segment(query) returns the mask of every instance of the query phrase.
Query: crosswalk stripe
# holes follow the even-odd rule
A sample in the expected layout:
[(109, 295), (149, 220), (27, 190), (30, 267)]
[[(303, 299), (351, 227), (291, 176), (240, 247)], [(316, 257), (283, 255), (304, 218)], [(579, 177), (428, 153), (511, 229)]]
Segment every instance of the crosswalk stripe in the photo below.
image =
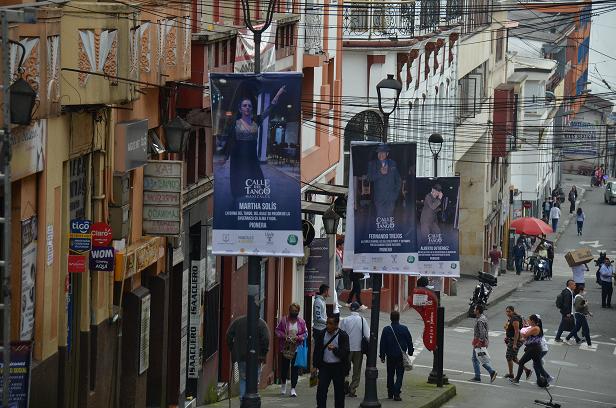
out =
[(593, 344), (590, 346), (589, 346), (585, 344), (581, 344), (579, 347), (580, 350), (584, 350), (596, 352), (597, 350), (597, 344)]

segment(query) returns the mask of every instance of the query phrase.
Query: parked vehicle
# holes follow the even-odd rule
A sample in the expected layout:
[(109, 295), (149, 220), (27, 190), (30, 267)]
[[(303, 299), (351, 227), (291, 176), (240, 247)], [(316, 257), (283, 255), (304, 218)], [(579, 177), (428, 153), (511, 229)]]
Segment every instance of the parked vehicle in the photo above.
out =
[(604, 195), (604, 202), (610, 204), (616, 203), (616, 182), (612, 181), (608, 181), (605, 188)]
[(543, 257), (537, 257), (534, 263), (533, 270), (534, 276), (534, 280), (542, 280), (549, 279), (549, 260)]
[(479, 281), (474, 290), (472, 298), (470, 298), (468, 317), (475, 317), (474, 311), (476, 306), (479, 305), (487, 306), (488, 300), (491, 293), (493, 289), (493, 286), (497, 286), (497, 278), (490, 274), (482, 272), (479, 272), (478, 277)]

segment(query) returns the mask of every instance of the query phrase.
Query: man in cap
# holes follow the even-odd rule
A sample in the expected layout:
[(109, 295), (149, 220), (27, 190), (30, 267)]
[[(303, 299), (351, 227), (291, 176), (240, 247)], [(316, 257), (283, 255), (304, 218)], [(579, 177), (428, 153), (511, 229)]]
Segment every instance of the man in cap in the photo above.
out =
[(350, 304), (351, 315), (341, 320), (340, 329), (346, 332), (349, 336), (350, 354), (350, 360), (352, 364), (352, 378), (348, 388), (347, 397), (356, 397), (356, 390), (359, 385), (363, 360), (362, 345), (365, 341), (369, 341), (370, 335), (370, 331), (368, 323), (365, 318), (359, 315), (358, 311), (361, 310), (361, 306), (357, 301)]
[(424, 198), (420, 219), (420, 230), (421, 236), (419, 241), (423, 242), (427, 241), (429, 234), (440, 234), (440, 228), (438, 225), (438, 221), (437, 214), (443, 198), (442, 188), (440, 184), (434, 184), (432, 187), (430, 192)]
[(373, 195), (373, 201), (376, 208), (376, 216), (379, 218), (388, 218), (393, 217), (395, 205), (401, 190), (401, 179), (396, 162), (388, 158), (390, 148), (385, 144), (380, 144), (376, 149), (377, 155), (377, 159), (370, 162), (368, 166), (368, 180), (373, 183), (374, 188)]

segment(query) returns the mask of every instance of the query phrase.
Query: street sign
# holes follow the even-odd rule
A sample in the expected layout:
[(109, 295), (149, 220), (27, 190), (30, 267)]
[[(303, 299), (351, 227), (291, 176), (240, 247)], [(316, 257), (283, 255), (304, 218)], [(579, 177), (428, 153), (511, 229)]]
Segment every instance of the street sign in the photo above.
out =
[(85, 272), (86, 259), (85, 255), (70, 255), (69, 253), (68, 258), (68, 272), (73, 273), (81, 273)]
[(89, 262), (89, 266), (91, 271), (105, 271), (112, 272), (114, 269), (114, 247), (94, 247), (90, 253)]
[(91, 238), (93, 247), (104, 247), (109, 246), (112, 240), (112, 231), (111, 227), (107, 224), (102, 222), (98, 222), (91, 225)]
[(71, 252), (80, 253), (85, 253), (91, 249), (91, 221), (82, 219), (73, 219), (70, 223), (69, 248)]
[(423, 342), (427, 350), (434, 351), (437, 344), (437, 313), (438, 299), (433, 291), (422, 287), (413, 289), (411, 297), (408, 300), (409, 305), (420, 314), (424, 322)]

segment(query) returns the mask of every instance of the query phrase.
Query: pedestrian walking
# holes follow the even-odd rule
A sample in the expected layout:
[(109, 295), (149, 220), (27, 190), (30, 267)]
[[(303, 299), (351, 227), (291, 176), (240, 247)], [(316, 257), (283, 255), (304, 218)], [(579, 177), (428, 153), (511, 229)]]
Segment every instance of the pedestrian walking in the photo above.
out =
[(360, 273), (356, 273), (352, 271), (350, 272), (351, 278), (351, 286), (352, 284), (351, 290), (348, 295), (347, 304), (350, 307), (355, 297), (355, 301), (360, 305), (360, 309), (363, 310), (367, 309), (367, 307), (363, 306), (361, 300), (361, 283), (360, 283), (362, 276)]
[(518, 240), (517, 244), (516, 245), (513, 250), (514, 260), (516, 272), (517, 275), (520, 275), (523, 267), (523, 263), (526, 257), (526, 250), (524, 244), (522, 240)]
[(579, 265), (571, 267), (572, 273), (572, 279), (574, 280), (576, 289), (580, 289), (585, 287), (585, 272), (590, 270), (589, 269), (586, 263), (581, 265)]
[(572, 186), (568, 194), (568, 200), (570, 203), (570, 214), (571, 214), (575, 211), (577, 196), (578, 196), (576, 186)]
[(589, 310), (588, 303), (585, 296), (585, 289), (583, 288), (576, 288), (575, 292), (576, 294), (574, 298), (574, 307), (575, 329), (565, 338), (570, 345), (571, 338), (575, 338), (576, 344), (580, 344), (583, 340), (578, 335), (579, 330), (582, 329), (582, 334), (587, 343), (588, 346), (591, 346), (590, 329), (589, 331), (588, 317), (593, 315)]
[(581, 207), (578, 207), (576, 214), (577, 231), (578, 237), (582, 235), (584, 220), (585, 222), (585, 214), (582, 209)]
[(411, 334), (407, 326), (400, 324), (400, 315), (399, 311), (395, 310), (390, 313), (390, 325), (383, 328), (381, 335), (379, 354), (382, 363), (386, 362), (387, 372), (387, 381), (388, 399), (392, 399), (396, 401), (401, 401), (401, 390), (405, 370), (403, 358), (407, 358), (403, 354), (413, 355), (414, 349)]
[(313, 338), (315, 338), (318, 333), (323, 331), (326, 327), (327, 314), (326, 307), (325, 298), (329, 296), (329, 286), (326, 284), (322, 284), (319, 288), (319, 290), (314, 300), (313, 305), (313, 318), (312, 324)]
[(518, 385), (526, 362), (532, 360), (535, 367), (537, 367), (536, 371), (537, 373), (542, 372), (543, 365), (541, 356), (542, 352), (542, 339), (544, 335), (541, 320), (538, 315), (532, 314), (534, 315), (529, 316), (529, 326), (522, 329), (521, 332), (524, 338), (524, 342), (525, 348), (523, 356), (520, 359), (517, 374), (515, 378), (511, 380), (513, 384)]
[(354, 302), (350, 305), (351, 315), (341, 320), (340, 329), (347, 333), (349, 337), (350, 355), (350, 361), (352, 365), (352, 376), (348, 388), (347, 397), (356, 397), (356, 391), (359, 385), (363, 360), (363, 354), (367, 351), (365, 345), (370, 337), (370, 331), (368, 323), (365, 318), (359, 315), (360, 305), (358, 302)]
[[(226, 334), (226, 339), (227, 345), (230, 351), (233, 362), (238, 364), (239, 376), (239, 384), (240, 400), (243, 400), (246, 390), (246, 364), (248, 352), (248, 347), (247, 320), (246, 316), (241, 316), (233, 321), (229, 327)], [(257, 329), (257, 354), (259, 362), (257, 378), (259, 381), (261, 374), (261, 369), (269, 350), (269, 343), (270, 339), (269, 330), (266, 323), (263, 319), (259, 319)]]
[(492, 368), (489, 356), (487, 350), (489, 344), (488, 331), (488, 322), (487, 318), (484, 314), (484, 305), (477, 305), (475, 308), (476, 321), (474, 327), (474, 336), (472, 342), (473, 351), (472, 360), (474, 371), (474, 377), (468, 381), (481, 382), (480, 360), (481, 358), (481, 364), (488, 372), (490, 376), (490, 382), (493, 382), (497, 376), (497, 372)]
[[(517, 358), (520, 346), (523, 344), (522, 338), (520, 331), (523, 326), (523, 320), (521, 316), (515, 312), (514, 306), (509, 305), (506, 308), (505, 312), (507, 319), (504, 326), (506, 335), (505, 342), (507, 347), (506, 352), (506, 359), (509, 373), (503, 377), (506, 378), (514, 378), (513, 369), (513, 365), (514, 363), (518, 364), (518, 358)], [(528, 379), (532, 373), (532, 372), (529, 368), (523, 368)]]
[[(533, 361), (534, 370), (536, 374), (537, 382), (538, 387), (539, 385), (539, 378), (542, 377), (548, 380), (548, 384), (553, 384), (555, 378), (548, 373), (545, 368), (545, 364), (544, 357), (548, 354), (549, 349), (547, 341), (544, 335), (541, 339), (541, 360), (542, 364), (540, 366), (536, 366)], [(537, 315), (539, 318), (540, 320), (540, 315)]]
[(296, 303), (292, 303), (289, 307), (289, 312), (287, 316), (283, 316), (275, 329), (275, 333), (278, 338), (280, 355), (281, 395), (287, 395), (287, 381), (290, 372), (290, 397), (297, 397), (296, 388), (298, 380), (298, 368), (295, 364), (297, 353), (297, 348), (303, 343), (307, 336), (307, 330), (305, 321), (299, 316), (300, 306)]
[(553, 266), (555, 252), (554, 254), (554, 246), (553, 242), (552, 244), (546, 242), (547, 248), (547, 258), (549, 262), (549, 270), (548, 277), (551, 281), (552, 278)]
[(344, 385), (344, 380), (348, 373), (350, 368), (349, 363), (349, 335), (338, 327), (339, 321), (337, 317), (331, 316), (327, 318), (326, 327), (324, 331), (317, 333), (315, 340), (315, 347), (313, 357), (313, 372), (318, 369), (318, 382), (316, 398), (317, 408), (326, 408), (326, 403), (329, 386), (333, 381), (335, 408), (344, 408), (345, 404)]
[(574, 292), (576, 285), (574, 279), (570, 279), (566, 281), (566, 286), (556, 298), (556, 305), (559, 309), (561, 315), (561, 319), (554, 341), (557, 342), (562, 342), (561, 336), (564, 330), (570, 332), (574, 329), (574, 319), (572, 315), (572, 311)]
[(557, 230), (558, 224), (561, 214), (561, 210), (560, 210), (558, 202), (556, 202), (550, 211), (549, 217), (551, 221), (551, 225), (554, 232), (558, 231)]
[(614, 268), (610, 259), (606, 257), (603, 264), (599, 270), (601, 282), (601, 287), (602, 291), (601, 294), (602, 308), (611, 308), (611, 301), (613, 290), (612, 279), (614, 276)]
[(502, 254), (500, 250), (499, 251), (497, 245), (492, 245), (492, 249), (489, 253), (490, 262), (492, 275), (497, 276), (499, 275), (500, 259), (502, 258)]
[(549, 214), (552, 207), (552, 198), (550, 197), (546, 199), (545, 199), (542, 205), (543, 214), (543, 218), (545, 219), (549, 219)]

